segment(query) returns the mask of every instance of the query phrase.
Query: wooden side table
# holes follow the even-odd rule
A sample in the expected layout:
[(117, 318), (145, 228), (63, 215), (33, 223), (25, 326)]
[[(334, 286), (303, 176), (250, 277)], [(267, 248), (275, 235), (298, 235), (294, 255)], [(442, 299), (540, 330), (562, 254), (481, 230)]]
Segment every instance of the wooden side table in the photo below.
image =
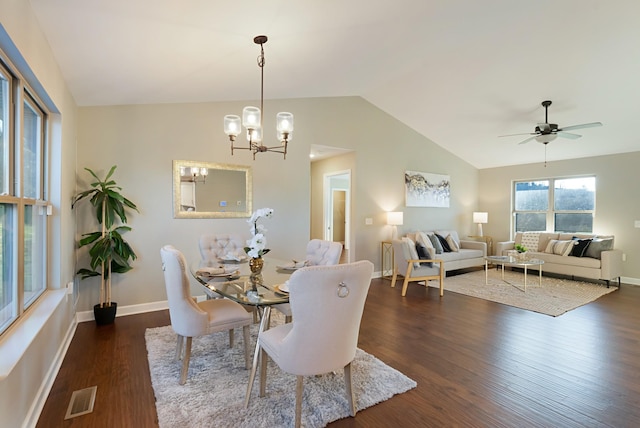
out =
[(468, 237), (477, 241), (485, 242), (487, 246), (487, 256), (492, 256), (493, 254), (493, 241), (491, 236), (485, 236), (487, 235), (481, 236), (479, 236), (475, 235), (477, 236), (470, 236)]
[(391, 280), (393, 275), (394, 265), (394, 253), (392, 243), (391, 241), (381, 241), (381, 278)]

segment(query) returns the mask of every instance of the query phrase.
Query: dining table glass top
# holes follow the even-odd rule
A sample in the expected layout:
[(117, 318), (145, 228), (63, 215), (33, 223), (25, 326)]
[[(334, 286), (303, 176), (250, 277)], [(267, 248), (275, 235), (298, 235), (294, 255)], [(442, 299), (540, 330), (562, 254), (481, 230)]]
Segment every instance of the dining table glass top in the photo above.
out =
[[(249, 269), (248, 263), (230, 263), (217, 260), (200, 260), (193, 263), (190, 267), (191, 273), (195, 279), (209, 291), (244, 305), (267, 306), (290, 302), (288, 293), (281, 291), (279, 287), (288, 280), (292, 271), (277, 268), (286, 265), (286, 261), (269, 258), (265, 258), (264, 268), (260, 274), (252, 274)], [(207, 268), (224, 268), (226, 272), (217, 274), (210, 274), (211, 270)]]

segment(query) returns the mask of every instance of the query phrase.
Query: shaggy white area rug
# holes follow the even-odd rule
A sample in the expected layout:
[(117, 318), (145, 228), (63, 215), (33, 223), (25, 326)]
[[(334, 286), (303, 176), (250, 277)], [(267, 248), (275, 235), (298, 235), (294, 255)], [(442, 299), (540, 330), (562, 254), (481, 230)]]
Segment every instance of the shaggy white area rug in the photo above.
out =
[[(520, 271), (512, 271), (505, 268), (503, 281), (500, 269), (490, 268), (488, 274), (488, 285), (485, 285), (485, 274), (484, 270), (446, 277), (444, 281), (444, 290), (450, 291), (548, 315), (555, 317), (593, 301), (618, 289), (613, 281), (608, 289), (605, 283), (586, 282), (567, 279), (543, 276), (540, 286), (537, 271), (528, 271), (526, 293), (524, 289), (524, 273)], [(439, 288), (438, 281), (429, 281), (429, 286)]]
[[(296, 376), (282, 372), (270, 359), (268, 367), (266, 397), (258, 397), (259, 373), (257, 374), (249, 407), (245, 410), (244, 401), (249, 373), (244, 367), (243, 342), (241, 330), (236, 330), (236, 342), (233, 349), (229, 348), (228, 333), (224, 332), (200, 338), (194, 338), (188, 379), (185, 385), (178, 385), (181, 361), (174, 361), (176, 338), (171, 326), (148, 329), (145, 334), (150, 372), (156, 399), (156, 407), (160, 427), (282, 427), (293, 426), (295, 410), (295, 394)], [(417, 383), (359, 348), (352, 364), (352, 379), (357, 409), (362, 410), (415, 387)], [(336, 373), (305, 377), (301, 424), (305, 427), (322, 427), (331, 422), (349, 415), (342, 370)], [(252, 351), (255, 344), (257, 325), (252, 327)], [(276, 318), (276, 323), (283, 322)]]

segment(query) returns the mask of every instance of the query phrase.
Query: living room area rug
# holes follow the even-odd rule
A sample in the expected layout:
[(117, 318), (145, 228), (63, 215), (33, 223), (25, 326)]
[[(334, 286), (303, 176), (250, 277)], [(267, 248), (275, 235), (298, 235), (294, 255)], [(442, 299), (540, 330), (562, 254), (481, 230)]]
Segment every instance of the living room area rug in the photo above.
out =
[[(490, 268), (488, 274), (488, 285), (485, 285), (485, 271), (481, 270), (445, 277), (444, 284), (445, 290), (483, 299), (552, 316), (556, 317), (576, 308), (582, 306), (618, 289), (613, 281), (608, 289), (605, 283), (579, 281), (563, 278), (542, 276), (542, 285), (539, 285), (538, 271), (528, 271), (526, 293), (524, 289), (524, 273), (520, 271), (512, 271), (505, 268), (503, 281), (500, 269)], [(438, 281), (429, 281), (429, 287), (439, 288)]]
[[(243, 407), (249, 374), (244, 365), (244, 356), (241, 330), (236, 331), (236, 342), (234, 348), (230, 349), (228, 332), (223, 332), (193, 339), (189, 375), (185, 385), (179, 385), (181, 361), (175, 361), (176, 335), (170, 326), (146, 329), (145, 335), (152, 385), (154, 390), (159, 424), (160, 428), (179, 427), (277, 427), (293, 426), (295, 411), (296, 376), (281, 371), (278, 366), (269, 359), (265, 397), (259, 397), (259, 372), (256, 377), (248, 410)], [(416, 387), (416, 382), (359, 348), (352, 364), (352, 381), (357, 411), (362, 410)], [(307, 427), (322, 427), (333, 421), (349, 416), (349, 407), (346, 397), (343, 371), (305, 378), (302, 409), (302, 426)], [(252, 333), (252, 357), (257, 331), (257, 324), (251, 327)], [(272, 326), (283, 321), (280, 317), (272, 315)]]

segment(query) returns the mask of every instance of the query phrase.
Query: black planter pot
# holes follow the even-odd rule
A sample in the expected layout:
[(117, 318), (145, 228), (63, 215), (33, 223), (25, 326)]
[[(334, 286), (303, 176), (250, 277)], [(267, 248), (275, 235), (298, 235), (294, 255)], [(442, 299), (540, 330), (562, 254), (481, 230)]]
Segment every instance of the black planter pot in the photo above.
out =
[(112, 324), (115, 319), (117, 308), (117, 303), (112, 301), (110, 306), (100, 307), (100, 303), (94, 306), (94, 315), (95, 321), (97, 325), (103, 325)]

